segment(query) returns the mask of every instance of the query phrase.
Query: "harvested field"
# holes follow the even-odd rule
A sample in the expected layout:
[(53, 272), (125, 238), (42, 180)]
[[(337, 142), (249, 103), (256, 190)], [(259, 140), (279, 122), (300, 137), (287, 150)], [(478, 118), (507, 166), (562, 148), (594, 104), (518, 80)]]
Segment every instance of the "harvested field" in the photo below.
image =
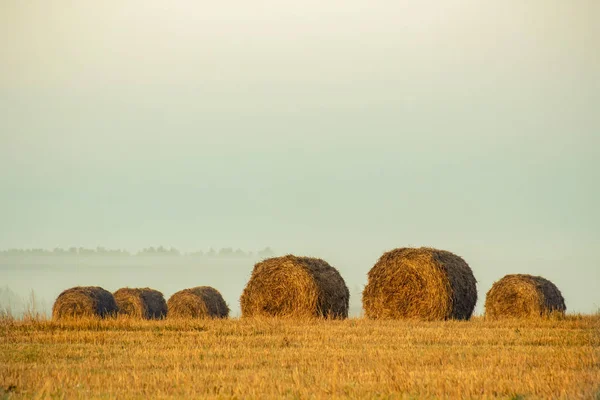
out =
[(153, 321), (125, 319), (48, 321), (0, 321), (0, 387), (10, 399), (31, 398), (320, 398), (512, 398), (596, 399), (600, 390), (600, 316), (567, 316), (560, 320), (545, 319), (490, 321), (477, 317), (469, 321), (436, 321), (348, 319), (343, 321), (316, 319), (167, 320)]

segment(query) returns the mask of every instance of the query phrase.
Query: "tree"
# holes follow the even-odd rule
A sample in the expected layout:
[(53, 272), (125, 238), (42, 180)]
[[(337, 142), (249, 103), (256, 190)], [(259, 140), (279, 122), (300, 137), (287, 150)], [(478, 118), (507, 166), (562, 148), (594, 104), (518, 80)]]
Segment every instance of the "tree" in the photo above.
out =
[(233, 249), (230, 247), (226, 248), (222, 248), (219, 252), (219, 256), (224, 257), (228, 257), (232, 255), (233, 255)]
[(266, 248), (257, 252), (257, 255), (262, 258), (269, 258), (274, 256), (275, 254), (273, 250), (269, 247), (266, 247)]

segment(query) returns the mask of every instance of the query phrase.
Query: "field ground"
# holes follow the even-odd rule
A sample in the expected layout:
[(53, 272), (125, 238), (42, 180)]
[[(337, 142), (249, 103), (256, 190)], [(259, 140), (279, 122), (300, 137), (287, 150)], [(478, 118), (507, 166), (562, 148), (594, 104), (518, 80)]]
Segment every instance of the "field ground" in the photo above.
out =
[(371, 321), (362, 319), (339, 321), (253, 320), (140, 322), (126, 319), (100, 321), (94, 320), (62, 322), (4, 320), (0, 322), (0, 398), (330, 398), (341, 397), (364, 398), (493, 398), (532, 399), (537, 398), (600, 399), (600, 315), (590, 316), (570, 316), (565, 319), (532, 321), (514, 320), (493, 322), (478, 318), (468, 322)]

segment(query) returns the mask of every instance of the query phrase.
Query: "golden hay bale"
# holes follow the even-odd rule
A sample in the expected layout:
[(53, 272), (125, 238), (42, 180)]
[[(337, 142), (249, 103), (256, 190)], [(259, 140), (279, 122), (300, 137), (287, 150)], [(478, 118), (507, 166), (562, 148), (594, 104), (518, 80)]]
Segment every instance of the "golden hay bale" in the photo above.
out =
[(122, 314), (137, 318), (148, 319), (161, 319), (167, 316), (167, 305), (162, 293), (156, 290), (149, 288), (121, 288), (114, 293), (115, 300), (119, 309), (119, 314)]
[(102, 318), (110, 316), (115, 316), (118, 311), (118, 307), (112, 294), (101, 287), (76, 287), (66, 290), (61, 293), (56, 300), (53, 306), (52, 314), (54, 319), (98, 316)]
[(240, 299), (242, 316), (311, 317), (347, 318), (349, 305), (349, 291), (343, 279), (337, 270), (323, 260), (316, 258), (287, 256), (268, 259), (256, 264), (254, 268), (249, 281)]
[(229, 315), (229, 308), (219, 291), (211, 287), (205, 286), (201, 286), (179, 291), (172, 295), (168, 301), (168, 316), (172, 318), (227, 318)]
[(565, 301), (559, 289), (550, 281), (542, 277), (523, 274), (516, 274), (512, 275), (508, 275), (493, 284), (486, 296), (485, 309), (485, 316), (496, 319), (503, 318), (533, 317), (548, 316), (553, 313), (564, 314), (566, 310)]
[(368, 282), (363, 292), (363, 307), (368, 318), (377, 319), (407, 319), (412, 318), (430, 320), (459, 319), (470, 319), (477, 300), (476, 280), (468, 264), (460, 257), (450, 252), (431, 248), (400, 248), (384, 253), (368, 274)]

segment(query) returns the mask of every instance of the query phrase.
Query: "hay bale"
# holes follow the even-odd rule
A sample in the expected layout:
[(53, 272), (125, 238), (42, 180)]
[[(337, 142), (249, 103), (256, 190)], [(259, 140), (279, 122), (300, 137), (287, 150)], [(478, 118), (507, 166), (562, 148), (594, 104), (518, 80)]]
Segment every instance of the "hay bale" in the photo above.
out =
[(68, 318), (89, 317), (97, 316), (103, 318), (117, 315), (118, 307), (112, 294), (101, 287), (76, 287), (66, 290), (61, 293), (56, 300), (53, 306), (52, 314), (54, 319)]
[(368, 282), (363, 292), (363, 307), (368, 318), (377, 319), (408, 319), (412, 318), (430, 320), (461, 319), (470, 319), (477, 300), (476, 280), (468, 264), (460, 257), (450, 252), (431, 248), (400, 248), (384, 253), (368, 274)]
[(161, 319), (167, 316), (167, 305), (162, 293), (156, 290), (149, 288), (121, 288), (114, 293), (115, 300), (119, 309), (119, 314), (127, 315), (135, 318), (150, 319)]
[(347, 318), (349, 305), (349, 291), (343, 279), (337, 270), (321, 259), (288, 255), (287, 256), (267, 259), (255, 265), (249, 281), (240, 299), (242, 316), (313, 317)]
[(500, 280), (494, 283), (486, 295), (485, 310), (485, 316), (495, 319), (502, 318), (517, 318), (540, 317), (548, 316), (555, 313), (560, 314), (564, 314), (566, 310), (565, 301), (559, 289), (550, 281), (542, 277), (523, 274), (514, 274), (512, 275), (507, 275)]
[(205, 286), (201, 286), (182, 290), (172, 295), (168, 301), (168, 316), (171, 318), (227, 318), (229, 315), (229, 308), (219, 291), (211, 287)]

